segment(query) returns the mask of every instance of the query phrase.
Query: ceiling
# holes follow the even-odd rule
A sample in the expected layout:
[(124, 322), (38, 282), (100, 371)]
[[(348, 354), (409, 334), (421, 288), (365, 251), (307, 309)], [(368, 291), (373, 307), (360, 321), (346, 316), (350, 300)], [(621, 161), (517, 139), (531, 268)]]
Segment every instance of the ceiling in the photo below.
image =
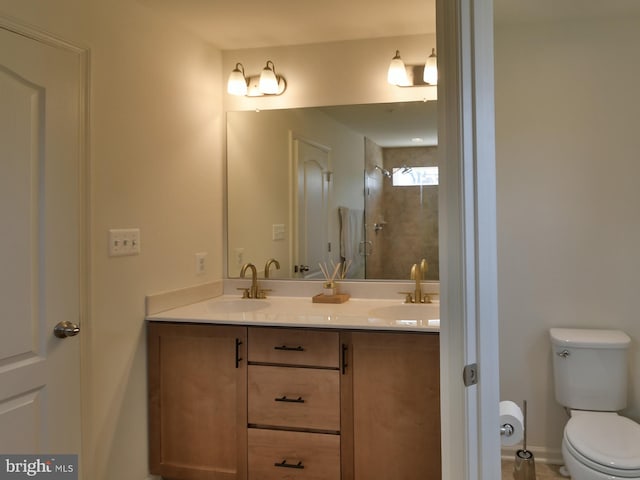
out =
[(167, 15), (221, 50), (304, 44), (435, 33), (435, 0), (396, 0), (392, 2), (373, 0), (241, 0), (137, 0), (137, 2)]
[(413, 102), (319, 107), (318, 109), (347, 127), (366, 136), (382, 147), (432, 146), (437, 145), (437, 102), (433, 101), (425, 102)]
[[(133, 0), (143, 5), (170, 16), (170, 18), (221, 50), (304, 44), (435, 33), (435, 0), (396, 0), (392, 1), (370, 0), (241, 0)], [(494, 16), (496, 25), (579, 19), (602, 19), (608, 17), (640, 15), (640, 0), (494, 0)]]

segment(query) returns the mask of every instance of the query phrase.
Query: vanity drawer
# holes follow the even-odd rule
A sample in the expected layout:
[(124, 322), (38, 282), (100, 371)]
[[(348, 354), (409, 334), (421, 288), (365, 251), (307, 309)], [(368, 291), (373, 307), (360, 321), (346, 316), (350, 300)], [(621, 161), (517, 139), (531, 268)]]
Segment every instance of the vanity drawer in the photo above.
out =
[(248, 434), (248, 480), (279, 480), (286, 479), (317, 480), (340, 480), (340, 435), (285, 431), (278, 431), (250, 428)]
[(339, 333), (328, 331), (315, 331), (302, 329), (270, 328), (249, 328), (248, 337), (248, 358), (249, 362), (327, 367), (338, 368), (339, 362)]
[(248, 367), (248, 423), (263, 426), (275, 426), (292, 428), (340, 431), (340, 378), (338, 370), (254, 365)]

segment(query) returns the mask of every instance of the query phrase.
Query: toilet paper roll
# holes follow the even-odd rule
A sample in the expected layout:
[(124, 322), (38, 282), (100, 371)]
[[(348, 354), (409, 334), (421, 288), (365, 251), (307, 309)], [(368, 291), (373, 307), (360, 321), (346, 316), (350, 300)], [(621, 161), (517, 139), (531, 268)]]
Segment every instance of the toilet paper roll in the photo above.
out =
[(505, 425), (509, 425), (513, 428), (511, 435), (501, 435), (501, 442), (503, 446), (512, 446), (522, 441), (524, 433), (524, 420), (522, 411), (518, 405), (512, 401), (501, 401), (499, 405), (500, 411), (500, 427), (504, 427)]

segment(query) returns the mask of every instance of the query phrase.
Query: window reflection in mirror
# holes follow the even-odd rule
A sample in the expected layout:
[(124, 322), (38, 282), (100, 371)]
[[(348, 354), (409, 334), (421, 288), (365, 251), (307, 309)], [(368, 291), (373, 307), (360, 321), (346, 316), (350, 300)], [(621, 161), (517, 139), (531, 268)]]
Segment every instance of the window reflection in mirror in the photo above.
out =
[[(438, 195), (437, 172), (423, 170), (438, 167), (437, 150), (436, 102), (407, 102), (399, 104), (380, 104), (237, 112), (227, 112), (227, 135), (228, 277), (238, 277), (241, 265), (252, 261), (260, 270), (271, 257), (277, 259), (282, 267), (270, 273), (270, 278), (305, 279), (322, 279), (318, 263), (342, 263), (349, 266), (346, 279), (407, 280), (412, 265), (424, 258), (429, 266), (424, 279), (438, 280)], [(394, 185), (396, 177), (413, 178), (414, 185)]]

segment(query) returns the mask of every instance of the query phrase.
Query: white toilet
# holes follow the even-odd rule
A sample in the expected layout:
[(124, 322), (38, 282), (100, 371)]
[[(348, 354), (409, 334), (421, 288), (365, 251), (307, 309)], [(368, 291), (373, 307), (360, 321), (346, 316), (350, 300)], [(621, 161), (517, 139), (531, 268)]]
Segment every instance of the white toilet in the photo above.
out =
[(570, 411), (571, 417), (565, 427), (562, 444), (562, 453), (565, 464), (573, 480), (640, 480), (640, 424), (615, 413), (626, 406), (628, 377), (627, 352), (630, 342), (629, 336), (625, 332), (614, 330), (577, 329), (552, 328), (550, 332), (552, 347), (556, 400)]

